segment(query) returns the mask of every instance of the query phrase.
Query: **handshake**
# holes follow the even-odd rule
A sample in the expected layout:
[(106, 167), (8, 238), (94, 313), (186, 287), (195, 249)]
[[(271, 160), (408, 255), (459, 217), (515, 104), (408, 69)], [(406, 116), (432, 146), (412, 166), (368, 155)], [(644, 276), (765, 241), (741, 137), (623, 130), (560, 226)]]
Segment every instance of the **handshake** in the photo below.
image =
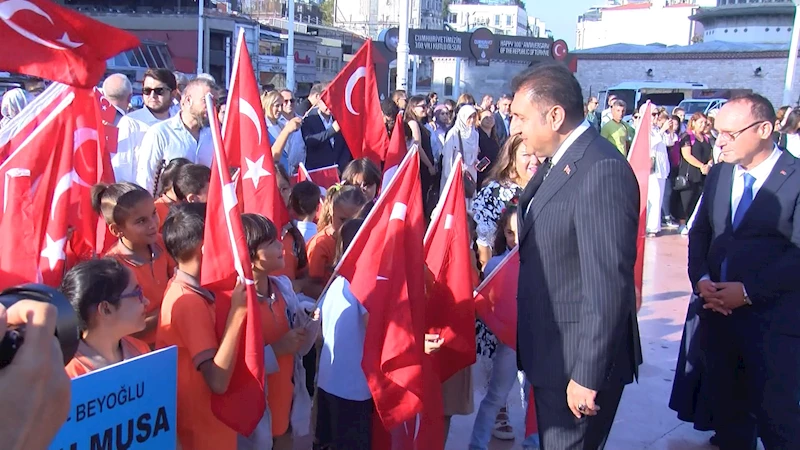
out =
[(8, 289), (0, 294), (0, 354), (0, 409), (6, 412), (0, 420), (0, 441), (5, 449), (39, 450), (47, 448), (67, 418), (70, 406), (70, 381), (64, 370), (65, 363), (72, 359), (80, 339), (77, 316), (71, 306), (60, 292), (49, 287), (40, 285), (27, 285)]

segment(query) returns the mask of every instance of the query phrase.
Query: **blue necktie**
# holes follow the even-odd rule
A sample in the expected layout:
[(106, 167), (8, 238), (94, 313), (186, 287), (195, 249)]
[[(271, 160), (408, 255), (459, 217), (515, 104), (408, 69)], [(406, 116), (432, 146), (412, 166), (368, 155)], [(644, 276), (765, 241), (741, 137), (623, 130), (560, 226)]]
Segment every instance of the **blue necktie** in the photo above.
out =
[[(732, 224), (734, 230), (738, 228), (744, 216), (751, 205), (754, 197), (753, 192), (753, 187), (756, 180), (750, 173), (744, 173), (744, 188), (742, 196), (735, 212)], [(721, 271), (721, 281), (727, 281), (727, 258), (722, 262)]]
[(735, 213), (732, 224), (734, 229), (737, 229), (741, 222), (745, 214), (753, 202), (753, 187), (756, 180), (750, 173), (744, 173), (744, 191)]

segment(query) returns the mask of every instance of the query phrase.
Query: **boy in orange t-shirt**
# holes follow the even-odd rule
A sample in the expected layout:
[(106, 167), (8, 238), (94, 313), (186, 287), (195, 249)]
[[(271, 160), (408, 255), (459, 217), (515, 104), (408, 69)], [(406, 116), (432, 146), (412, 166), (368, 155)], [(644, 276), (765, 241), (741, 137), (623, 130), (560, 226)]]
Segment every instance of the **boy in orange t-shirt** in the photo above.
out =
[(156, 338), (157, 347), (162, 348), (174, 345), (178, 348), (177, 372), (178, 386), (177, 411), (177, 434), (182, 450), (234, 450), (236, 446), (236, 433), (216, 418), (211, 409), (211, 395), (226, 393), (235, 364), (237, 346), (246, 314), (246, 304), (243, 286), (237, 286), (234, 292), (226, 329), (220, 342), (215, 333), (215, 310), (213, 294), (200, 286), (199, 279), (201, 266), (205, 211), (205, 204), (189, 203), (174, 206), (170, 215), (164, 224), (163, 231), (165, 245), (178, 264), (178, 269), (169, 284), (165, 293)]

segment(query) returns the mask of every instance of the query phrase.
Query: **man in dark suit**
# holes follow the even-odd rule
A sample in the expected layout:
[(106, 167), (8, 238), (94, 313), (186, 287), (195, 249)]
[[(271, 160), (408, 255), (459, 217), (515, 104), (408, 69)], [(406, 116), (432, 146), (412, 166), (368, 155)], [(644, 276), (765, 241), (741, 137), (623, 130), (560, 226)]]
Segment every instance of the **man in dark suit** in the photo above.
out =
[(641, 362), (634, 279), (639, 208), (639, 188), (631, 167), (621, 154), (584, 121), (581, 86), (564, 65), (552, 64), (538, 66), (518, 76), (513, 83), (514, 91), (512, 133), (520, 135), (528, 150), (537, 156), (547, 158), (523, 192), (518, 206), (520, 270), (518, 292), (518, 360), (533, 387), (542, 450), (583, 450), (604, 448), (625, 385), (632, 382)]
[(714, 423), (722, 450), (754, 450), (759, 435), (766, 449), (800, 449), (800, 280), (800, 165), (793, 156), (776, 148), (771, 138), (775, 121), (775, 112), (770, 102), (760, 95), (751, 94), (730, 101), (718, 112), (715, 122), (723, 162), (712, 168), (706, 180), (703, 198), (689, 236), (689, 275), (696, 292), (705, 300), (703, 320), (708, 326), (708, 381), (712, 386), (712, 405)]
[(494, 113), (495, 125), (495, 129), (499, 143), (501, 147), (505, 144), (511, 133), (511, 104), (513, 100), (513, 95), (503, 94), (497, 102), (497, 112)]
[(328, 108), (320, 99), (303, 121), (301, 128), (302, 135), (306, 146), (306, 158), (305, 167), (310, 170), (338, 164), (340, 173), (344, 170), (347, 165), (353, 158), (341, 133), (341, 129), (337, 121), (332, 117)]

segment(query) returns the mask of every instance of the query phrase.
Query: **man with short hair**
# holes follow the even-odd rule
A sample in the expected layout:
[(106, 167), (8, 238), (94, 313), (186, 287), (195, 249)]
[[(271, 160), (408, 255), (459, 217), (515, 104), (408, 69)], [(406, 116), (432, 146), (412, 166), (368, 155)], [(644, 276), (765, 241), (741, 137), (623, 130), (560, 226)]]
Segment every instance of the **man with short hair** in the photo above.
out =
[(621, 100), (616, 100), (612, 108), (612, 120), (605, 124), (601, 130), (601, 136), (609, 140), (619, 151), (623, 156), (627, 156), (628, 148), (628, 144), (631, 139), (630, 128), (627, 124), (623, 123), (623, 116), (626, 109), (626, 103)]
[(115, 118), (113, 123), (116, 127), (120, 121), (127, 113), (132, 95), (132, 86), (127, 76), (120, 73), (116, 73), (108, 76), (104, 81), (102, 85), (102, 91), (103, 95), (116, 110)]
[(155, 179), (165, 164), (173, 159), (181, 157), (188, 159), (194, 163), (210, 166), (213, 158), (213, 147), (205, 99), (207, 94), (215, 95), (217, 87), (206, 78), (196, 78), (188, 84), (182, 96), (180, 112), (170, 119), (157, 123), (148, 130), (144, 136), (139, 150), (136, 183), (151, 192), (156, 192)]
[(632, 382), (642, 361), (636, 314), (636, 292), (634, 277), (639, 209), (639, 187), (633, 171), (625, 158), (584, 120), (581, 86), (566, 66), (554, 63), (538, 65), (515, 78), (512, 84), (515, 94), (511, 109), (513, 116), (512, 133), (519, 135), (529, 151), (544, 161), (521, 195), (518, 210), (519, 274), (518, 297), (517, 357), (533, 389), (541, 449), (549, 450), (602, 449), (608, 437), (624, 387)]
[[(286, 153), (289, 172), (295, 172), (300, 163), (306, 163), (306, 150), (304, 141), (301, 130), (299, 129), (290, 134), (287, 139), (284, 149)], [(284, 89), (279, 92), (283, 98), (283, 104), (281, 112), (278, 119), (278, 123), (282, 128), (286, 126), (287, 122), (299, 116), (295, 113), (296, 101), (292, 92), (288, 89)]]
[(316, 106), (319, 100), (322, 93), (326, 88), (327, 84), (317, 83), (311, 86), (307, 99), (303, 101), (298, 109), (297, 113), (302, 116), (311, 115), (307, 112)]
[(308, 114), (301, 127), (306, 149), (306, 167), (310, 170), (330, 166), (336, 164), (340, 173), (344, 170), (348, 163), (353, 159), (350, 151), (342, 135), (340, 126), (331, 113), (324, 101), (318, 100), (314, 109)]
[(401, 111), (404, 111), (407, 105), (407, 94), (405, 90), (398, 89), (393, 92), (391, 97)]
[(703, 309), (698, 308), (701, 321), (707, 326), (707, 377), (711, 391), (709, 403), (720, 450), (755, 450), (758, 436), (766, 449), (800, 449), (800, 291), (800, 283), (797, 279), (800, 266), (800, 166), (797, 159), (776, 147), (771, 137), (775, 122), (775, 112), (769, 101), (756, 93), (728, 101), (720, 110), (715, 120), (722, 162), (713, 166), (706, 179), (703, 197), (689, 235), (689, 277)]
[(508, 94), (503, 94), (497, 102), (497, 112), (494, 113), (495, 117), (495, 129), (500, 146), (503, 146), (511, 134), (511, 104), (513, 100), (513, 96)]
[(490, 94), (489, 96), (488, 94), (483, 97), (481, 102), (480, 107), (483, 110), (490, 110), (494, 103), (494, 99)]
[(601, 128), (607, 123), (612, 120), (612, 111), (614, 103), (617, 101), (617, 95), (612, 94), (607, 97), (607, 108), (601, 112), (601, 118), (601, 125), (600, 123)]
[(177, 114), (181, 106), (175, 106), (173, 101), (178, 94), (176, 78), (172, 72), (166, 69), (148, 69), (145, 73), (142, 85), (143, 108), (133, 111), (121, 119), (118, 124), (118, 139), (117, 152), (112, 155), (112, 164), (117, 182), (127, 181), (134, 182), (138, 179), (136, 173), (138, 166), (139, 148), (146, 133), (150, 127)]

